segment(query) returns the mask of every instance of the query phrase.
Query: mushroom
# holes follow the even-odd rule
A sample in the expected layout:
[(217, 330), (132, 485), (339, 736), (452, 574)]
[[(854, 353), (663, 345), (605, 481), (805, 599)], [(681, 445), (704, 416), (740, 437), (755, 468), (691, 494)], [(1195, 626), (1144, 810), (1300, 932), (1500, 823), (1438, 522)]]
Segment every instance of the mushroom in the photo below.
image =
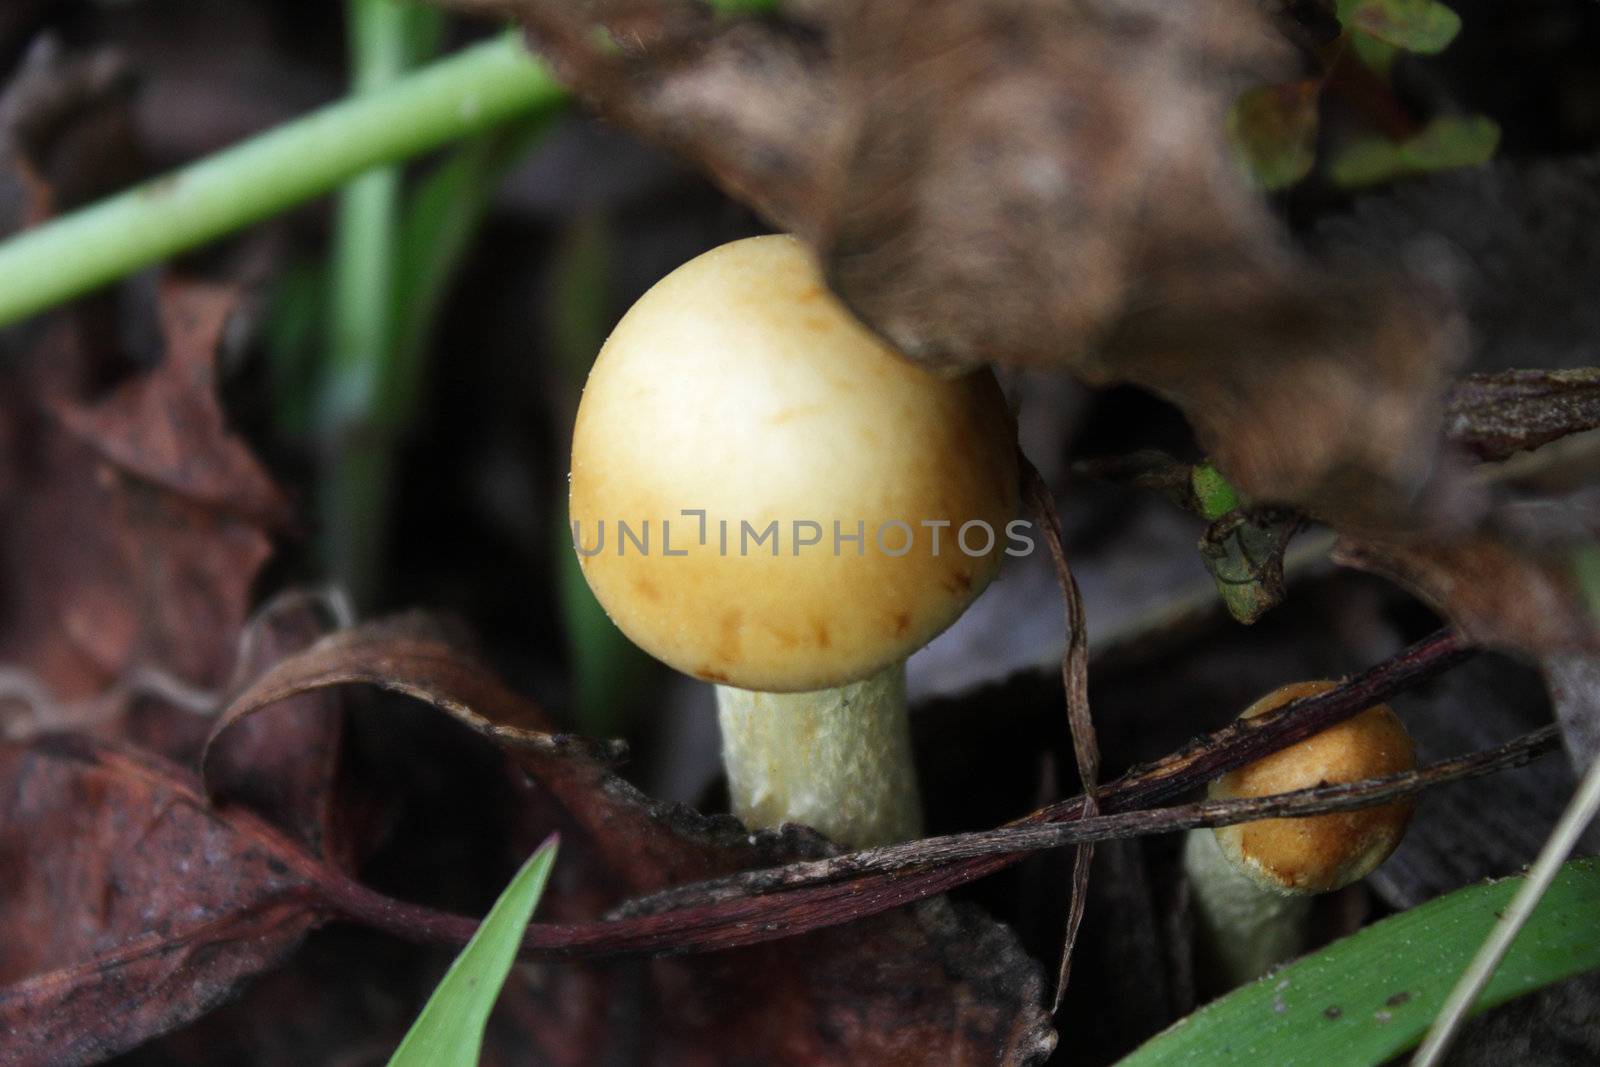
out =
[(734, 812), (752, 828), (803, 822), (850, 846), (906, 840), (921, 830), (907, 719), (904, 661), (955, 620), (994, 577), (1008, 546), (1032, 540), (1018, 530), (1015, 425), (990, 373), (940, 378), (906, 360), (855, 319), (828, 289), (805, 246), (786, 234), (730, 242), (686, 263), (658, 282), (623, 317), (595, 360), (579, 408), (574, 432), (569, 503), (575, 544), (586, 580), (611, 619), (640, 647), (679, 671), (716, 684), (725, 763)]
[[(1413, 801), (1406, 799), (1364, 809), (1306, 817), (1269, 819), (1189, 832), (1183, 856), (1204, 949), (1219, 978), (1231, 986), (1258, 977), (1275, 964), (1297, 955), (1303, 949), (1311, 897), (1350, 885), (1375, 870), (1397, 847), (1411, 818)], [(1416, 768), (1415, 750), (1403, 725), (1387, 705), (1376, 705), (1315, 735), (1225, 775), (1210, 784), (1209, 797), (1219, 800), (1260, 796), (1399, 773)], [(1240, 717), (1251, 718), (1298, 699), (1326, 692), (1337, 684), (1326, 680), (1288, 684), (1257, 700)]]

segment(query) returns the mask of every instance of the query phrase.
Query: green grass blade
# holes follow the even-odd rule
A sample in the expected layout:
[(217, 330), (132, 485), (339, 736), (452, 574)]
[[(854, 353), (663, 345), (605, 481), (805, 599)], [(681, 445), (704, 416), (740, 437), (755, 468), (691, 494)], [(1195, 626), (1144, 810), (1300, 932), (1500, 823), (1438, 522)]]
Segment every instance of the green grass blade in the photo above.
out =
[(544, 890), (556, 856), (558, 841), (554, 834), (529, 859), (501, 895), (469, 943), (458, 956), (390, 1060), (390, 1067), (476, 1067), (488, 1018), (513, 963), (526, 928)]
[(1413, 1060), (1415, 1067), (1429, 1067), (1440, 1062), (1464, 1019), (1468, 1017), (1472, 1007), (1537, 908), (1575, 846), (1600, 809), (1600, 760), (1595, 760), (1509, 905), (1499, 913), (1499, 920), (1455, 985)]
[[(1383, 921), (1213, 1002), (1149, 1041), (1122, 1061), (1122, 1067), (1161, 1067), (1178, 1064), (1273, 1064), (1279, 1067), (1380, 1064), (1416, 1044), (1442, 1006), (1449, 991), (1525, 879), (1514, 878), (1463, 889)], [(1475, 1004), (1478, 1011), (1600, 966), (1600, 860), (1584, 859), (1565, 865)]]
[(382, 90), (351, 97), (174, 172), (0, 243), (0, 325), (5, 325), (164, 258), (260, 220), (330, 190), (372, 166), (408, 158), (563, 98), (563, 91), (515, 35), (508, 35), (471, 47), (398, 80)]

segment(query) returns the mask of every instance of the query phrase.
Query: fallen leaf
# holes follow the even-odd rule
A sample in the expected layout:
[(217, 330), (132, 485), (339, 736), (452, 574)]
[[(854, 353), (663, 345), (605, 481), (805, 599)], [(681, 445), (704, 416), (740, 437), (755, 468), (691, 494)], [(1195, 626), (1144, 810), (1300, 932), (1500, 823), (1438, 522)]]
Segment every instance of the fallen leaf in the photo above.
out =
[[(239, 636), (249, 612), (252, 582), (271, 552), (270, 532), (288, 522), (288, 504), (244, 446), (224, 427), (213, 370), (219, 338), (238, 296), (228, 289), (172, 282), (160, 294), (168, 351), (157, 368), (127, 379), (99, 400), (87, 399), (96, 384), (104, 349), (90, 325), (75, 317), (59, 317), (30, 356), (4, 368), (0, 397), (0, 504), (8, 518), (0, 532), (0, 569), (7, 595), (0, 605), (0, 663), (26, 670), (50, 698), (39, 727), (50, 728), (60, 708), (98, 699), (142, 676), (202, 694), (220, 689), (235, 666)], [(103, 717), (101, 728), (177, 758), (195, 754), (209, 724), (189, 710), (174, 710), (171, 701), (129, 700)]]
[(38, 37), (0, 98), (0, 234), (36, 223), (124, 185), (136, 177), (140, 161), (130, 103), (134, 80), (126, 63), (112, 50), (72, 54), (53, 36)]
[(1330, 269), (1301, 257), (1236, 165), (1226, 141), (1226, 115), (1240, 88), (1274, 78), (1286, 49), (1270, 18), (1256, 5), (1049, 4), (1040, 2), (815, 4), (778, 19), (697, 19), (698, 4), (670, 1), (573, 5), (521, 0), (512, 4), (557, 72), (609, 116), (699, 162), (729, 190), (817, 248), (830, 284), (862, 318), (912, 359), (944, 368), (994, 361), (1066, 369), (1092, 384), (1136, 383), (1181, 406), (1219, 467), (1254, 499), (1357, 525), (1412, 524), (1429, 503), (1440, 390), (1464, 343), (1450, 297), (1431, 282), (1367, 263)]
[(305, 877), (287, 861), (300, 853), (282, 833), (242, 809), (216, 810), (180, 768), (121, 745), (58, 734), (25, 746), (0, 746), (0, 853), (5, 856), (0, 918), (8, 932), (0, 953), (0, 1032), (5, 1032), (7, 1064), (63, 1064), (96, 1062), (186, 1022), (226, 999), (242, 980), (281, 961), (318, 920)]
[(162, 362), (151, 372), (124, 383), (114, 393), (90, 407), (69, 399), (55, 405), (60, 424), (121, 474), (215, 512), (246, 520), (262, 528), (284, 528), (290, 519), (289, 503), (245, 444), (229, 432), (217, 393), (215, 359), (227, 322), (239, 305), (239, 293), (228, 287), (168, 281), (159, 295), (165, 352)]
[(1538, 660), (1550, 654), (1600, 651), (1600, 624), (1581, 591), (1571, 550), (1555, 547), (1541, 551), (1483, 532), (1455, 540), (1433, 539), (1402, 542), (1342, 538), (1335, 548), (1334, 559), (1341, 564), (1381, 575), (1409, 589), (1446, 616), (1467, 639), (1483, 646), (1523, 652)]
[[(769, 1063), (919, 1062), (931, 1046), (981, 1062), (1032, 1063), (1052, 1049), (1055, 1040), (1040, 1002), (1043, 984), (1038, 965), (1021, 951), (1010, 932), (972, 909), (937, 900), (780, 941), (706, 955), (648, 963), (649, 992), (638, 1009), (652, 1038), (648, 1063), (696, 1062), (708, 1050)], [(410, 615), (337, 633), (269, 670), (237, 696), (218, 723), (211, 750), (278, 700), (347, 684), (371, 684), (423, 700), (501, 745), (559, 807), (559, 829), (564, 839), (562, 868), (588, 860), (620, 900), (741, 870), (827, 854), (828, 844), (806, 830), (750, 833), (730, 817), (706, 817), (685, 808), (653, 802), (608, 770), (593, 742), (543, 732), (544, 717), (422, 616)], [(570, 890), (559, 874), (548, 899), (553, 914), (573, 918), (559, 903)], [(546, 973), (539, 1003), (562, 1002), (547, 986), (569, 980), (564, 970)]]

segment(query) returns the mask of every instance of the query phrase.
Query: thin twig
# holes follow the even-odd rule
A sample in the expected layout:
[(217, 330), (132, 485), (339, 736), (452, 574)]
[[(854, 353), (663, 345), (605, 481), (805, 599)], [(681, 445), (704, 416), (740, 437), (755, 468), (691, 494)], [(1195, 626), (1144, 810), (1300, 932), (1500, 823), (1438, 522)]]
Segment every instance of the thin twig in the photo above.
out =
[[(1126, 811), (1148, 807), (1168, 797), (1200, 786), (1211, 779), (1321, 730), (1449, 668), (1473, 654), (1448, 631), (1437, 632), (1328, 692), (1297, 701), (1243, 723), (1233, 724), (1160, 761), (1136, 769), (1104, 787), (1100, 795), (1102, 809)], [(1020, 861), (1026, 853), (973, 856), (931, 870), (867, 874), (845, 884), (811, 884), (788, 889), (790, 909), (782, 929), (792, 932), (836, 924), (842, 910), (848, 918), (875, 913), (940, 893), (997, 872)], [(1082, 816), (1082, 798), (1074, 798), (1039, 810), (1013, 822), (1012, 826), (1075, 821)], [(763, 921), (767, 912), (744, 900), (751, 922)]]
[[(1064, 824), (1018, 826), (854, 854), (855, 863), (866, 856), (920, 848), (923, 854), (912, 862), (948, 864), (941, 873), (963, 870), (961, 862), (1001, 855), (1011, 857), (1085, 842), (1249, 821), (1256, 818), (1329, 813), (1380, 804), (1441, 784), (1518, 766), (1557, 747), (1557, 730), (1546, 728), (1489, 751), (1439, 763), (1410, 774), (1276, 795), (1106, 816)], [(869, 890), (875, 880), (895, 877), (899, 870), (874, 870), (841, 884), (760, 895), (744, 892), (707, 903), (703, 900), (662, 912), (595, 921), (532, 924), (523, 942), (523, 956), (582, 958), (720, 950), (768, 941), (861, 918), (906, 901)], [(313, 876), (327, 911), (418, 942), (458, 945), (470, 938), (477, 925), (473, 920), (384, 897), (327, 864), (299, 864), (303, 874)], [(929, 882), (921, 882), (922, 896), (931, 895)]]
[[(1055, 501), (1044, 479), (1019, 448), (1017, 454), (1027, 505), (1041, 525), (1063, 598), (1067, 638), (1061, 667), (1069, 729), (1083, 793), (1082, 808), (1084, 816), (1094, 816), (1100, 811), (1097, 800), (1100, 753), (1088, 697), (1088, 648), (1087, 625), (1081, 593), (1065, 554), (1061, 525)], [(1085, 910), (1094, 849), (1089, 842), (1076, 849), (1067, 914), (1051, 1011), (1059, 1010), (1070, 975), (1072, 954)]]
[(840, 882), (865, 875), (894, 873), (986, 856), (1022, 854), (1055, 847), (1189, 829), (1199, 826), (1222, 826), (1262, 818), (1313, 815), (1372, 806), (1449, 782), (1519, 766), (1554, 748), (1560, 732), (1553, 726), (1529, 733), (1495, 749), (1437, 762), (1419, 770), (1382, 778), (1324, 786), (1261, 797), (1207, 802), (1097, 816), (1059, 823), (1014, 824), (993, 830), (942, 836), (733, 875), (729, 877), (671, 889), (625, 904), (615, 915), (642, 915), (813, 885)]

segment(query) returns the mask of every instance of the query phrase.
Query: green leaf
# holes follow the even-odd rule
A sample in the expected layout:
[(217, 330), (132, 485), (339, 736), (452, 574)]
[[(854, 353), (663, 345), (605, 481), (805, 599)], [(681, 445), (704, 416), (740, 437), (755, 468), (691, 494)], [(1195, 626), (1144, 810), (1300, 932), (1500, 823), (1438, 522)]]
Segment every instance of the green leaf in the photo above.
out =
[(1191, 487), (1201, 516), (1210, 521), (1214, 521), (1243, 506), (1244, 502), (1238, 492), (1209, 459), (1192, 467), (1190, 475)]
[(1228, 132), (1237, 154), (1259, 185), (1268, 190), (1285, 189), (1306, 177), (1314, 164), (1318, 117), (1317, 104), (1320, 81), (1310, 80), (1255, 88), (1241, 94), (1230, 109), (1227, 121)]
[[(1277, 1067), (1380, 1064), (1418, 1043), (1457, 979), (1524, 879), (1515, 878), (1469, 887), (1384, 920), (1211, 1003), (1147, 1042), (1123, 1061), (1121, 1067), (1163, 1067), (1176, 1064), (1273, 1064)], [(1583, 859), (1566, 864), (1502, 962), (1474, 1009), (1478, 1011), (1600, 966), (1600, 859)]]
[(1596, 619), (1600, 619), (1600, 544), (1590, 542), (1573, 550), (1571, 561), (1580, 591), (1588, 605), (1590, 612)]
[(1435, 171), (1482, 164), (1492, 158), (1499, 143), (1500, 131), (1498, 125), (1486, 116), (1438, 116), (1418, 133), (1402, 142), (1394, 142), (1378, 137), (1364, 138), (1346, 145), (1335, 154), (1330, 166), (1330, 177), (1340, 187), (1353, 188)]
[(556, 856), (558, 837), (553, 835), (543, 843), (512, 880), (438, 986), (389, 1062), (390, 1067), (476, 1067), (488, 1017), (512, 966), (525, 931), (545, 887)]
[(1286, 594), (1284, 555), (1290, 540), (1301, 525), (1297, 516), (1267, 508), (1234, 511), (1212, 524), (1201, 538), (1199, 545), (1200, 556), (1231, 616), (1241, 624), (1251, 625), (1280, 603)]
[(1405, 50), (1425, 54), (1435, 54), (1443, 50), (1455, 38), (1461, 27), (1461, 20), (1455, 12), (1435, 0), (1340, 0), (1337, 9), (1338, 17), (1344, 26)]
[(1431, 171), (1478, 165), (1492, 158), (1499, 142), (1500, 128), (1491, 118), (1479, 115), (1447, 115), (1435, 118), (1416, 136), (1402, 143), (1401, 148), (1407, 164), (1416, 171)]

